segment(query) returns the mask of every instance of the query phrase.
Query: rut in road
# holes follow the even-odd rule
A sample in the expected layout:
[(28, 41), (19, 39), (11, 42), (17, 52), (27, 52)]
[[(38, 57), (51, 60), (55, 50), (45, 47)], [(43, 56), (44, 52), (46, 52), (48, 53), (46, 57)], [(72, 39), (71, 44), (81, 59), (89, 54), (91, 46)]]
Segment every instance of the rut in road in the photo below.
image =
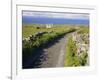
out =
[(66, 49), (67, 39), (70, 34), (71, 33), (67, 34), (60, 39), (53, 45), (47, 48), (43, 49), (44, 53), (43, 52), (44, 58), (41, 58), (41, 63), (40, 67), (42, 68), (46, 68), (47, 66), (47, 68), (52, 67), (63, 67), (64, 65), (64, 58), (66, 51)]

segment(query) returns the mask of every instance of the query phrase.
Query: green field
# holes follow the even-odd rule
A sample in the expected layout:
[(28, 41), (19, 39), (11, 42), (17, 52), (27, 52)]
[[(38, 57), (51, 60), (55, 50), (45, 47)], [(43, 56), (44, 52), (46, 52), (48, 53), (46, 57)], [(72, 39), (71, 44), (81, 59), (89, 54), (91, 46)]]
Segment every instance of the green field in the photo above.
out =
[[(87, 35), (89, 35), (89, 27), (83, 25), (79, 26), (81, 25), (75, 25), (77, 26), (62, 24), (64, 25), (58, 24), (54, 24), (51, 28), (47, 28), (46, 25), (42, 24), (23, 24), (22, 29), (22, 39), (23, 37), (22, 44), (23, 58), (23, 62), (27, 61), (31, 58), (33, 54), (36, 54), (37, 49), (42, 48), (40, 47), (45, 47), (46, 45), (47, 44), (53, 41), (58, 38), (63, 36), (69, 33), (77, 32), (77, 35), (74, 36), (76, 36), (79, 35), (82, 40), (82, 43), (80, 41), (80, 44), (83, 44), (83, 43), (87, 45), (89, 45), (89, 41)], [(67, 45), (66, 50), (64, 62), (64, 66), (85, 66), (87, 64), (87, 60), (88, 54), (87, 52), (82, 52), (82, 55), (81, 56), (77, 55), (77, 51), (78, 47), (77, 45), (77, 41), (75, 41), (73, 40), (73, 36), (69, 36), (68, 40), (66, 40), (67, 44), (66, 43), (66, 47)], [(41, 34), (42, 33), (44, 34)]]
[(58, 32), (63, 32), (68, 31), (72, 29), (73, 29), (73, 27), (69, 25), (53, 25), (53, 27), (51, 28), (46, 28), (46, 26), (42, 24), (41, 25), (37, 24), (34, 24), (30, 25), (23, 25), (22, 30), (23, 39), (24, 38), (29, 37), (27, 36), (32, 35), (36, 33), (37, 32), (41, 32), (39, 31), (44, 32), (50, 32), (51, 31), (56, 32), (60, 33)]

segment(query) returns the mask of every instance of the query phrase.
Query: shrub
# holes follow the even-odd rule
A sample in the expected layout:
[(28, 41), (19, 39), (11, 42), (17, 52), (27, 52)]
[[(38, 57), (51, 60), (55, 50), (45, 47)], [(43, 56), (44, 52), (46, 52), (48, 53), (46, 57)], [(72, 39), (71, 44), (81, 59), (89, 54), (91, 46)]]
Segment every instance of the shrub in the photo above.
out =
[(69, 67), (74, 66), (85, 66), (87, 62), (87, 57), (88, 57), (87, 53), (80, 53), (83, 55), (79, 56), (77, 53), (77, 47), (75, 41), (73, 41), (72, 37), (69, 37), (67, 45), (67, 48), (65, 60), (65, 66), (71, 66)]

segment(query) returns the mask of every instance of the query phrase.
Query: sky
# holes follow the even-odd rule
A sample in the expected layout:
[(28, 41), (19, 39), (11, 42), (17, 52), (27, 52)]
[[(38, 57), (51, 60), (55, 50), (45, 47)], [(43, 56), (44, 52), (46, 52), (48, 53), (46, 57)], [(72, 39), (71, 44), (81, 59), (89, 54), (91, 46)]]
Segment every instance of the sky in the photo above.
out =
[(76, 19), (89, 19), (89, 15), (87, 14), (81, 14), (77, 13), (79, 14), (72, 13), (74, 14), (70, 13), (56, 13), (42, 12), (37, 12), (27, 11), (23, 11), (23, 14), (21, 15), (25, 16), (38, 17), (44, 17), (57, 18), (63, 18)]
[[(89, 22), (89, 14), (75, 13), (61, 13), (47, 12), (40, 12), (28, 11), (24, 11), (22, 12), (23, 22), (28, 23), (26, 22), (31, 23), (50, 23), (48, 22), (53, 23), (58, 23), (56, 22), (60, 23), (64, 23), (62, 24), (67, 23), (68, 25), (68, 23), (72, 24), (70, 23), (76, 23), (76, 24), (80, 23), (83, 24), (81, 23), (86, 24), (84, 23), (88, 24)], [(72, 20), (74, 21), (71, 21)], [(76, 20), (78, 21), (75, 21)]]

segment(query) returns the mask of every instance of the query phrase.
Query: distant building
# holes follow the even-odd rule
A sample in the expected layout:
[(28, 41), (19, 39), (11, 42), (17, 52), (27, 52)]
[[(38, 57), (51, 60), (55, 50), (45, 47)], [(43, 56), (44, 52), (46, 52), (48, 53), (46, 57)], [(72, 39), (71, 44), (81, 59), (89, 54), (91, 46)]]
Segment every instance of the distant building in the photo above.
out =
[(52, 28), (53, 26), (53, 24), (46, 24), (46, 28)]

